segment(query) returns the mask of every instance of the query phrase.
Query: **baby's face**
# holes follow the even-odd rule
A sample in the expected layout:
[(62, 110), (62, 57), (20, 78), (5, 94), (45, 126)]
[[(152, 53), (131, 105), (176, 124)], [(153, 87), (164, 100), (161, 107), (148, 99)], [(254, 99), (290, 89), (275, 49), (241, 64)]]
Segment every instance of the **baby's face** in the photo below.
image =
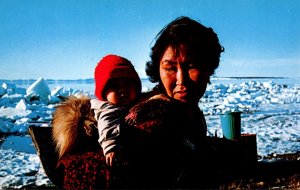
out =
[(137, 95), (137, 89), (135, 83), (130, 79), (125, 78), (122, 78), (118, 79), (114, 79), (110, 81), (109, 82), (105, 95), (106, 98), (110, 103), (122, 106), (126, 106), (130, 104), (136, 99)]

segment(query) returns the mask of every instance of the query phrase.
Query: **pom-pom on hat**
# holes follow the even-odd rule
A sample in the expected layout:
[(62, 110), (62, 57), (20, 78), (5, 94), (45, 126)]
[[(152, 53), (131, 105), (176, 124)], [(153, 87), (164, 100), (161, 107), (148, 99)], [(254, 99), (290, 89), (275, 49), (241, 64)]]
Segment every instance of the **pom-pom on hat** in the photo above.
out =
[(94, 75), (95, 81), (95, 93), (96, 97), (100, 100), (105, 100), (104, 93), (105, 88), (109, 80), (117, 78), (129, 78), (133, 80), (133, 81), (136, 85), (138, 92), (142, 91), (141, 90), (141, 83), (140, 79), (131, 62), (125, 58), (124, 58), (120, 56), (109, 54), (111, 55), (104, 56), (97, 65), (95, 69)]

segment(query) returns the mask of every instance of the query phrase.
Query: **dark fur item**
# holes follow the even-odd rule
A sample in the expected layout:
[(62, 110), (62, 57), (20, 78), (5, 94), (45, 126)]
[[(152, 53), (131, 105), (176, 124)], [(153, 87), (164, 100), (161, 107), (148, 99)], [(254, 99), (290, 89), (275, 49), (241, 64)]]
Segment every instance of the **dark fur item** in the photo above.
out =
[(53, 128), (53, 138), (58, 153), (60, 158), (70, 153), (85, 152), (97, 149), (99, 149), (99, 145), (97, 141), (98, 137), (98, 134), (96, 122), (93, 111), (91, 109), (90, 98), (84, 96), (78, 97), (71, 96), (59, 105), (57, 106), (55, 111), (53, 114), (52, 126)]

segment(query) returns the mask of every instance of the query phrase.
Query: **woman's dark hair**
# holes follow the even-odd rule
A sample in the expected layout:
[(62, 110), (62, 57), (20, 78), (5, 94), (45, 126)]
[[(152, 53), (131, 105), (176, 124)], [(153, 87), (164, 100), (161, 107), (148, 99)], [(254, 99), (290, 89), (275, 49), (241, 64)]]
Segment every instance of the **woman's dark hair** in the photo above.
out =
[(215, 73), (215, 69), (219, 66), (220, 58), (220, 54), (225, 50), (220, 44), (217, 35), (212, 28), (208, 28), (204, 26), (198, 22), (187, 17), (179, 17), (170, 23), (159, 32), (156, 37), (156, 41), (154, 45), (151, 49), (150, 56), (151, 60), (146, 63), (146, 72), (151, 82), (156, 82), (160, 81), (159, 69), (160, 61), (166, 49), (170, 46), (176, 50), (181, 45), (186, 46), (188, 50), (199, 58), (200, 64), (205, 64), (205, 68), (207, 68), (210, 76)]

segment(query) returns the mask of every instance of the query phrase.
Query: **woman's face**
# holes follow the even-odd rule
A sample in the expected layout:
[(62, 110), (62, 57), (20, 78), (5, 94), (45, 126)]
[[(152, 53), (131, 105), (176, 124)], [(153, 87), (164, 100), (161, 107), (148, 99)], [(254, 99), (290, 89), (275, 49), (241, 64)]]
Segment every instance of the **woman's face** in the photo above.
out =
[(188, 55), (187, 49), (182, 45), (177, 53), (170, 47), (167, 48), (162, 57), (160, 61), (160, 78), (163, 85), (168, 96), (182, 102), (194, 105), (198, 105), (199, 100), (203, 95), (206, 89), (207, 85), (209, 81), (209, 75), (206, 69), (201, 66), (196, 56)]

